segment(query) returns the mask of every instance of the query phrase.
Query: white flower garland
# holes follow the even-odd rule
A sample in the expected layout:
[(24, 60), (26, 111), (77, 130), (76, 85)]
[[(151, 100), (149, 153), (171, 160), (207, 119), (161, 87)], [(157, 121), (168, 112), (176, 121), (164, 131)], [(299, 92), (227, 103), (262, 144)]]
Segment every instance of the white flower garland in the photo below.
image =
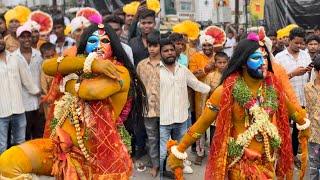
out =
[(56, 126), (54, 128), (51, 133), (50, 138), (53, 138), (56, 133), (56, 128), (62, 126), (70, 111), (71, 106), (76, 100), (77, 102), (77, 97), (73, 96), (69, 93), (66, 92), (64, 96), (63, 96), (57, 101), (55, 101), (54, 116), (54, 118), (58, 120), (58, 122)]
[(89, 54), (86, 58), (84, 63), (83, 72), (86, 73), (91, 73), (92, 71), (91, 67), (94, 60), (95, 58), (96, 60), (97, 54), (96, 52), (93, 52)]
[(305, 123), (302, 125), (297, 124), (299, 123), (296, 124), (297, 128), (299, 131), (304, 130), (308, 128), (309, 128), (309, 127), (311, 123), (309, 119), (305, 118), (304, 117)]
[(65, 93), (65, 87), (66, 83), (70, 80), (74, 80), (73, 79), (77, 80), (79, 77), (77, 74), (73, 73), (71, 74), (70, 74), (64, 77), (59, 87), (60, 91), (60, 92)]
[[(253, 116), (254, 123), (250, 125), (250, 127), (243, 133), (238, 135), (237, 139), (236, 140), (236, 144), (237, 144), (243, 147), (242, 151), (240, 156), (236, 157), (233, 161), (229, 166), (230, 167), (240, 160), (244, 152), (244, 149), (248, 147), (255, 135), (256, 135), (260, 132), (265, 133), (270, 137), (281, 143), (281, 139), (279, 135), (278, 131), (275, 125), (270, 122), (268, 113), (261, 107), (256, 104), (249, 109), (249, 113)], [(269, 157), (270, 150), (266, 149), (267, 154), (268, 158), (269, 161), (273, 161), (274, 158)], [(270, 147), (266, 147), (264, 148), (268, 148)]]
[(183, 153), (179, 152), (176, 145), (175, 145), (171, 147), (171, 153), (177, 158), (183, 160), (187, 159), (187, 153), (185, 152)]
[(62, 96), (59, 100), (54, 102), (55, 106), (54, 111), (54, 118), (60, 120), (64, 113), (64, 111), (68, 110), (72, 103), (74, 98), (73, 97), (70, 93), (66, 92), (64, 96)]
[[(90, 117), (90, 113), (88, 108), (88, 110), (84, 109), (83, 108), (79, 103), (80, 103), (78, 97), (66, 92), (64, 96), (62, 96), (59, 100), (55, 102), (54, 114), (54, 118), (58, 119), (58, 123), (54, 129), (53, 130), (50, 137), (53, 138), (56, 132), (56, 128), (62, 126), (67, 116), (71, 111), (74, 127), (75, 128), (77, 137), (76, 137), (79, 147), (81, 150), (86, 160), (90, 161), (91, 159), (89, 153), (89, 152), (85, 146), (83, 137), (81, 133), (81, 131), (80, 122), (84, 122), (86, 118)], [(85, 107), (87, 106), (85, 103)]]
[(239, 135), (236, 141), (236, 143), (242, 146), (243, 146), (257, 134), (261, 131), (266, 131), (267, 133), (270, 137), (275, 139), (281, 141), (278, 131), (275, 125), (270, 122), (268, 113), (262, 108), (257, 105), (255, 105), (249, 109), (249, 113), (253, 116), (253, 118), (255, 121), (245, 132)]

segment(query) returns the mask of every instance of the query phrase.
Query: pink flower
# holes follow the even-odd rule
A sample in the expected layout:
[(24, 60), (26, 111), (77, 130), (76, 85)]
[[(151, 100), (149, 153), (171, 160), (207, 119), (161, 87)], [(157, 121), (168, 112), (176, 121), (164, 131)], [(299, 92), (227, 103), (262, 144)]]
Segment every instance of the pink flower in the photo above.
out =
[(256, 33), (250, 32), (247, 37), (248, 40), (254, 41), (258, 42), (259, 41), (259, 37)]
[(91, 15), (88, 19), (91, 23), (97, 24), (101, 24), (103, 20), (102, 21), (102, 16), (98, 14), (93, 14), (95, 15)]

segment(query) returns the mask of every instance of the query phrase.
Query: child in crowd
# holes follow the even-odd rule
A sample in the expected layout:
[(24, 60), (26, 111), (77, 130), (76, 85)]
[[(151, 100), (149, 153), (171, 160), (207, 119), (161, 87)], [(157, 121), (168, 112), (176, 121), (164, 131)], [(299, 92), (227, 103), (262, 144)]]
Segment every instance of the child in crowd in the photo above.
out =
[[(54, 57), (57, 56), (56, 50), (56, 46), (53, 44), (49, 42), (47, 42), (43, 44), (40, 46), (41, 57), (42, 55), (43, 60), (49, 59)], [(42, 69), (41, 71), (40, 78), (40, 82), (41, 86), (42, 96), (44, 96), (48, 94), (52, 81), (54, 77), (49, 76), (44, 73)], [(40, 112), (41, 118), (43, 118), (47, 116), (48, 104), (44, 103), (41, 103)]]
[[(218, 88), (223, 71), (226, 69), (229, 58), (226, 53), (222, 52), (217, 52), (215, 55), (215, 71), (212, 72), (208, 74), (204, 82), (205, 83), (209, 85), (210, 85), (211, 89), (210, 93), (208, 94), (206, 99), (208, 99), (213, 91), (214, 91), (217, 86)], [(210, 127), (210, 145), (214, 134), (215, 127), (214, 122)]]
[[(156, 177), (158, 173), (159, 169), (159, 150), (160, 136), (159, 132), (160, 118), (160, 41), (160, 33), (156, 31), (148, 34), (147, 39), (147, 45), (148, 49), (149, 57), (139, 62), (137, 66), (137, 73), (142, 81), (146, 88), (148, 100), (148, 112), (144, 116), (144, 124), (145, 126), (149, 144), (149, 155), (151, 159), (152, 163), (152, 167), (151, 172), (152, 177)], [(144, 167), (138, 167), (138, 171), (140, 169)]]
[[(216, 52), (214, 56), (215, 61), (214, 63), (215, 69), (206, 76), (203, 82), (211, 87), (211, 88), (210, 92), (206, 94), (202, 94), (201, 101), (202, 104), (201, 107), (205, 107), (205, 104), (207, 100), (215, 89), (219, 85), (221, 76), (222, 76), (222, 73), (227, 66), (227, 65), (229, 58), (226, 53), (222, 52)], [(204, 147), (202, 148), (197, 150), (198, 154), (200, 152), (197, 157), (195, 163), (195, 164), (200, 165), (201, 165), (204, 154), (205, 149), (204, 148), (205, 138), (202, 138), (204, 139), (199, 142), (201, 144), (196, 148)], [(214, 123), (210, 126), (210, 143), (211, 145), (211, 140), (213, 136), (215, 128)]]

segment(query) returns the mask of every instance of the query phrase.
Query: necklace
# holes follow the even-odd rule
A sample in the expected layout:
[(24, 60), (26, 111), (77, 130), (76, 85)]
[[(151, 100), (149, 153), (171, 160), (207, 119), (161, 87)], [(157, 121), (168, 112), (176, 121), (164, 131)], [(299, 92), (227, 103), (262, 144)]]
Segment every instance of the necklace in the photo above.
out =
[(257, 93), (257, 97), (254, 97), (251, 92), (248, 86), (242, 78), (238, 78), (235, 84), (232, 92), (233, 96), (238, 103), (247, 110), (249, 110), (252, 106), (256, 105), (256, 104), (265, 109), (265, 110), (269, 115), (273, 112), (278, 108), (277, 95), (276, 91), (273, 87), (271, 83), (266, 83), (269, 81), (267, 80), (264, 81), (259, 88)]
[(249, 88), (242, 78), (239, 77), (236, 82), (233, 88), (232, 93), (236, 101), (245, 109), (247, 113), (245, 116), (247, 120), (250, 114), (252, 122), (251, 122), (249, 127), (249, 122), (244, 122), (248, 124), (246, 131), (240, 134), (234, 139), (233, 137), (229, 138), (228, 147), (228, 156), (235, 158), (229, 166), (230, 167), (240, 160), (243, 154), (245, 149), (249, 146), (254, 137), (258, 142), (263, 142), (266, 155), (267, 159), (271, 162), (274, 162), (274, 156), (272, 157), (270, 153), (270, 145), (274, 148), (280, 147), (281, 139), (279, 135), (278, 130), (276, 126), (270, 122), (269, 118), (272, 113), (277, 110), (278, 106), (277, 94), (271, 82), (271, 77), (267, 77), (259, 89), (256, 97), (253, 96)]

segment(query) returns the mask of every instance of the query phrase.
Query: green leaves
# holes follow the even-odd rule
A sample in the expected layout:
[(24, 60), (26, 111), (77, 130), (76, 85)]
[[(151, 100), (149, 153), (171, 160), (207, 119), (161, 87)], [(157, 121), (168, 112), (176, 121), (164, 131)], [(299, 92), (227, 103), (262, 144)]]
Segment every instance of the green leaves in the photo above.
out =
[(50, 127), (51, 131), (54, 130), (58, 123), (58, 119), (54, 118), (53, 118), (50, 124)]
[(236, 157), (241, 156), (242, 154), (243, 148), (244, 147), (236, 143), (236, 141), (232, 138), (230, 138), (228, 144), (228, 156), (233, 158)]
[[(244, 105), (254, 98), (249, 88), (242, 78), (238, 78), (235, 84), (232, 92), (233, 96), (238, 103), (243, 107)], [(270, 108), (274, 111), (276, 111), (278, 107), (277, 93), (273, 86), (267, 86), (264, 90), (264, 97), (265, 101), (263, 102), (261, 106), (265, 108)]]
[(271, 86), (268, 86), (266, 89), (266, 100), (264, 104), (262, 105), (265, 107), (270, 107), (273, 111), (274, 109), (274, 111), (278, 109), (277, 97), (277, 93), (275, 89)]
[(242, 106), (243, 106), (249, 101), (252, 99), (252, 95), (249, 88), (248, 87), (242, 78), (238, 78), (235, 84), (232, 92), (234, 97), (238, 103)]
[(270, 142), (270, 144), (272, 148), (279, 148), (281, 143), (279, 139), (272, 138)]
[(118, 131), (121, 137), (122, 141), (126, 146), (129, 153), (133, 152), (132, 151), (131, 144), (131, 138), (132, 138), (128, 131), (125, 129), (124, 125), (119, 125), (118, 127)]

